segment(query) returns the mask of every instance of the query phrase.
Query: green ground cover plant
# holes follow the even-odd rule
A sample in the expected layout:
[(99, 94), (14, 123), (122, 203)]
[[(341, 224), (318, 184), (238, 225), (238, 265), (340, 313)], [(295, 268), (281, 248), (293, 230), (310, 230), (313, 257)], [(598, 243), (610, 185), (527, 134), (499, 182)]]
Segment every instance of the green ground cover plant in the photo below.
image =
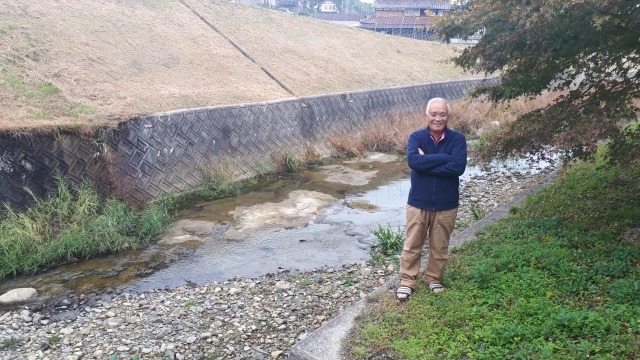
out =
[(11, 350), (13, 351), (17, 349), (19, 342), (18, 338), (13, 337), (9, 337), (11, 338), (7, 338), (3, 339), (1, 346), (0, 344), (0, 349), (7, 350)]
[(507, 218), (483, 230), (477, 239), (454, 250), (444, 280), (447, 290), (437, 295), (420, 288), (404, 306), (400, 304), (390, 295), (373, 299), (366, 314), (358, 319), (356, 330), (347, 344), (353, 358), (362, 359), (380, 356), (399, 359), (636, 359), (640, 353), (640, 214), (640, 167), (619, 168), (602, 166), (600, 161), (593, 163), (580, 162), (569, 168), (552, 184), (529, 198)]
[(138, 248), (148, 243), (164, 231), (171, 218), (166, 208), (153, 204), (139, 211), (112, 198), (104, 198), (93, 188), (85, 184), (74, 190), (64, 178), (57, 177), (57, 192), (46, 199), (40, 199), (32, 194), (35, 204), (26, 211), (20, 212), (7, 208), (7, 212), (0, 222), (0, 278), (24, 273), (31, 274), (56, 265), (109, 253)]

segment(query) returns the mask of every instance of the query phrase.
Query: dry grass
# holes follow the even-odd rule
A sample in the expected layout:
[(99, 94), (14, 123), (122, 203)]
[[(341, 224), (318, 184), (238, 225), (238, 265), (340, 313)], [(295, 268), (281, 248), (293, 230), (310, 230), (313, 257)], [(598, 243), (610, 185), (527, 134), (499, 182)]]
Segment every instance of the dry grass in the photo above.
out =
[[(265, 9), (234, 5), (219, 1), (205, 2), (189, 0), (194, 10), (209, 20), (212, 24), (253, 57), (256, 62), (272, 73), (298, 96), (405, 85), (456, 79), (462, 77), (472, 77), (458, 70), (448, 61), (456, 52), (456, 47), (439, 43), (420, 41), (380, 34), (366, 30), (330, 24), (303, 16), (290, 15)], [(251, 19), (251, 21), (238, 21), (238, 19)]]
[[(426, 126), (424, 110), (410, 114), (395, 114), (389, 117), (371, 122), (367, 127), (357, 132), (336, 134), (329, 139), (338, 156), (349, 157), (361, 156), (366, 151), (372, 151), (393, 152), (401, 154), (405, 153), (407, 140), (411, 132)], [(451, 107), (452, 111), (449, 123), (449, 127), (464, 134), (469, 139), (476, 139), (487, 133), (498, 130), (504, 126), (516, 120), (520, 115), (551, 103), (556, 98), (558, 94), (547, 93), (533, 99), (520, 98), (496, 105), (481, 99), (466, 99), (452, 102)]]
[(452, 105), (452, 116), (450, 121), (457, 130), (465, 133), (468, 137), (475, 138), (480, 137), (490, 132), (495, 131), (514, 121), (520, 116), (526, 113), (545, 106), (553, 102), (560, 95), (557, 93), (545, 93), (537, 97), (531, 99), (522, 97), (510, 101), (497, 104), (493, 104), (485, 99), (467, 99), (456, 102)]
[[(322, 22), (311, 18), (221, 1), (185, 0), (187, 7), (178, 0), (86, 0), (82, 1), (30, 0), (13, 1), (3, 0), (0, 6), (0, 131), (15, 131), (47, 128), (112, 125), (135, 116), (188, 108), (278, 100), (290, 97), (416, 84), (473, 77), (454, 68), (446, 61), (456, 54), (457, 47), (384, 35)], [(243, 55), (222, 36), (194, 14), (191, 8), (254, 59), (255, 63)], [(292, 91), (293, 95), (282, 88), (262, 70), (267, 70)]]
[(407, 139), (411, 132), (422, 127), (426, 126), (425, 118), (422, 112), (410, 114), (395, 114), (387, 118), (376, 120), (367, 125), (367, 127), (358, 132), (337, 134), (329, 138), (332, 146), (337, 151), (337, 156), (350, 157), (355, 157), (360, 156), (366, 151), (373, 151), (403, 153), (405, 152)]

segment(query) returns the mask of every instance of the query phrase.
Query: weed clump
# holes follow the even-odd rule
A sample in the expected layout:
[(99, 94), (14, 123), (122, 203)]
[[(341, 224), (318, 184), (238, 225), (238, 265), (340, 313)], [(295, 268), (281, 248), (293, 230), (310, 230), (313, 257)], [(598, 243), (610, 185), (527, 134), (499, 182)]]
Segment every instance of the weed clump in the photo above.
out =
[(404, 230), (399, 227), (395, 230), (388, 226), (384, 227), (378, 224), (378, 228), (373, 230), (373, 234), (377, 241), (370, 249), (370, 253), (372, 260), (379, 263), (383, 263), (390, 258), (398, 255), (402, 249), (405, 239)]
[(0, 278), (21, 273), (30, 274), (49, 267), (79, 259), (85, 259), (104, 254), (138, 248), (147, 243), (163, 232), (171, 217), (166, 209), (157, 205), (151, 205), (140, 211), (126, 205), (112, 198), (105, 199), (93, 188), (85, 183), (74, 191), (64, 178), (57, 177), (57, 192), (46, 199), (38, 198), (31, 192), (35, 205), (24, 212), (17, 212), (8, 207), (6, 216), (0, 223)]

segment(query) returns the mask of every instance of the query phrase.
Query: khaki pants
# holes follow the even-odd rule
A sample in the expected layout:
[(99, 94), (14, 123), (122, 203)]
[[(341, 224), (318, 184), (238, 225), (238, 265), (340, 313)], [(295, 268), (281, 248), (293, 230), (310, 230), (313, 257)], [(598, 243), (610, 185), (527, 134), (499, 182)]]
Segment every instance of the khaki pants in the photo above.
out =
[(455, 225), (458, 208), (441, 211), (430, 211), (419, 209), (407, 204), (406, 211), (406, 238), (401, 256), (401, 262), (400, 266), (401, 280), (400, 285), (416, 289), (421, 261), (421, 254), (425, 241), (429, 238), (429, 256), (425, 276), (426, 284), (440, 283), (444, 273), (449, 254), (448, 249), (450, 237)]

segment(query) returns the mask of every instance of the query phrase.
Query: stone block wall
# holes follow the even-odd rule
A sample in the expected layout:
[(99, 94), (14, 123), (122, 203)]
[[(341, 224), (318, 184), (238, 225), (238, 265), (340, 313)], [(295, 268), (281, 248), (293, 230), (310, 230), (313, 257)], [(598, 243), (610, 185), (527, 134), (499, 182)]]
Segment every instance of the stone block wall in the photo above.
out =
[(27, 133), (19, 134), (0, 134), (0, 203), (9, 205), (13, 208), (23, 208), (32, 203), (32, 197), (25, 189), (29, 189), (38, 199), (44, 197), (56, 190), (55, 176), (63, 175), (73, 185), (80, 185), (84, 180), (94, 184), (101, 184), (100, 178), (108, 170), (102, 155), (103, 148), (98, 141), (81, 137), (76, 134), (66, 133), (49, 134)]
[(77, 185), (86, 180), (109, 192), (114, 192), (136, 203), (143, 203), (169, 193), (181, 191), (200, 182), (201, 169), (214, 170), (223, 164), (232, 164), (240, 176), (252, 174), (261, 163), (270, 162), (273, 156), (291, 155), (300, 158), (309, 146), (322, 155), (328, 155), (330, 150), (329, 139), (332, 134), (360, 129), (368, 122), (393, 114), (423, 110), (430, 98), (441, 97), (451, 100), (460, 99), (472, 88), (485, 81), (496, 83), (497, 79), (433, 83), (415, 86), (353, 92), (289, 99), (280, 101), (183, 110), (146, 116), (127, 121), (112, 129), (105, 129), (93, 138), (84, 138), (71, 134), (17, 136), (0, 133), (0, 201), (18, 208), (28, 206), (32, 200), (24, 188), (30, 189), (37, 197), (45, 196), (55, 188), (54, 175), (58, 173), (67, 176), (72, 184)]

